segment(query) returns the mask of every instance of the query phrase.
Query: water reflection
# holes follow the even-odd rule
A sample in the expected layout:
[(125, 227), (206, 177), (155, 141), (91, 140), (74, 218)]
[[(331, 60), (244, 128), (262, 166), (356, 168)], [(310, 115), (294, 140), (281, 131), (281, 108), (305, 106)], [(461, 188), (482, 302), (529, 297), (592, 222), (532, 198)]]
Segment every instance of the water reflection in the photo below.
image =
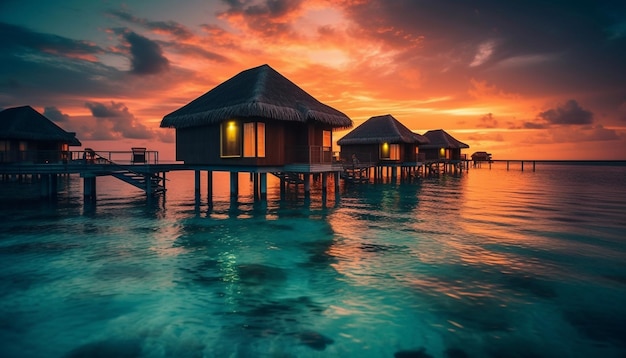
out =
[[(282, 201), (272, 185), (266, 202), (260, 206), (245, 189), (233, 204), (227, 190), (216, 189), (212, 207), (204, 197), (198, 206), (194, 197), (193, 174), (172, 173), (164, 201), (146, 202), (143, 192), (116, 182), (99, 181), (100, 196), (91, 211), (84, 209), (79, 180), (75, 181), (77, 197), (60, 197), (59, 203), (0, 209), (4, 219), (0, 224), (0, 295), (3, 299), (0, 354), (4, 356), (81, 356), (95, 354), (158, 356), (361, 356), (366, 357), (421, 356), (620, 356), (626, 346), (619, 327), (626, 314), (620, 303), (626, 289), (623, 238), (624, 187), (601, 174), (578, 173), (572, 180), (551, 170), (532, 172), (499, 171), (495, 165), (493, 170), (473, 170), (459, 177), (428, 178), (418, 183), (376, 183), (346, 187), (341, 199), (323, 204), (316, 183), (309, 202), (300, 196)], [(619, 171), (614, 180), (626, 177)]]

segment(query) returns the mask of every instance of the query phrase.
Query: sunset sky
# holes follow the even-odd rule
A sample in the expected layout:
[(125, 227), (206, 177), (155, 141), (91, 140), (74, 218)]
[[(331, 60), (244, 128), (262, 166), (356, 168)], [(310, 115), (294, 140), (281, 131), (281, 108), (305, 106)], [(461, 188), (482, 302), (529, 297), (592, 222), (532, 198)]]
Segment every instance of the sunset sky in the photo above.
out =
[[(167, 1), (1, 0), (0, 5), (0, 109), (28, 104), (68, 131), (75, 131), (85, 147), (101, 150), (126, 150), (135, 145), (158, 151), (161, 159), (174, 159), (174, 130), (158, 128), (163, 117), (245, 69), (268, 64), (320, 101), (345, 113), (358, 125), (373, 116), (390, 114), (420, 135), (430, 129), (442, 129), (471, 146), (465, 153), (483, 150), (493, 153), (494, 159), (626, 159), (626, 1), (551, 1), (347, 0), (281, 0)], [(336, 132), (335, 141), (348, 131)]]

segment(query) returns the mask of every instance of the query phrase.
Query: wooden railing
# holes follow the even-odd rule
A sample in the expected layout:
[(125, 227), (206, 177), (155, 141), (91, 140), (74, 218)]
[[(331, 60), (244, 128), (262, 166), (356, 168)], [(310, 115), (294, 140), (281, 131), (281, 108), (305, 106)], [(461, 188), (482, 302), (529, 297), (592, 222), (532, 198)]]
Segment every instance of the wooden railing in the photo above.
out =
[(24, 151), (10, 151), (0, 152), (0, 164), (70, 164), (68, 163), (76, 164), (80, 163), (87, 164), (106, 164), (115, 163), (125, 165), (131, 164), (135, 165), (146, 164), (158, 164), (159, 160), (158, 151), (149, 151), (142, 148), (135, 148), (129, 151), (101, 151), (85, 148), (84, 150), (76, 151), (46, 150)]
[(297, 146), (295, 153), (295, 163), (321, 164), (331, 164), (333, 160), (331, 147), (317, 146)]

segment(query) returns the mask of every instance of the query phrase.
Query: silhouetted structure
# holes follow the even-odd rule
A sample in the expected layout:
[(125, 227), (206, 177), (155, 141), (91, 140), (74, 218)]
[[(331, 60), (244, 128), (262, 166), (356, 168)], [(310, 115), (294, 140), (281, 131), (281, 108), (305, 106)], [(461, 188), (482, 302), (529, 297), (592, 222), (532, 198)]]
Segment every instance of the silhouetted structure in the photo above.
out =
[(165, 116), (160, 126), (176, 128), (176, 158), (189, 164), (244, 166), (282, 166), (292, 164), (331, 164), (332, 130), (338, 128), (348, 128), (352, 126), (352, 120), (337, 110), (321, 103), (269, 66), (263, 65), (242, 72), (177, 110)]
[(309, 173), (338, 173), (339, 169), (332, 163), (332, 130), (339, 128), (350, 128), (353, 121), (340, 111), (321, 103), (268, 65), (264, 65), (241, 72), (178, 110), (164, 116), (160, 126), (176, 128), (176, 158), (186, 164), (206, 166), (209, 171), (218, 170), (231, 172), (231, 194), (236, 195), (236, 172), (254, 172), (254, 180), (260, 179), (261, 197), (265, 186), (265, 176), (268, 172), (276, 175), (283, 181), (305, 184), (305, 192), (308, 191)]
[(429, 173), (436, 174), (447, 171), (456, 171), (461, 169), (466, 159), (464, 155), (462, 155), (461, 150), (469, 147), (469, 145), (459, 141), (443, 130), (439, 129), (427, 131), (424, 135), (431, 142), (420, 146), (420, 151), (424, 153), (426, 163), (429, 169)]
[(356, 153), (361, 162), (371, 162), (376, 164), (383, 163), (403, 163), (401, 162), (413, 163), (418, 161), (418, 146), (424, 144), (429, 143), (429, 140), (423, 136), (413, 132), (401, 123), (390, 114), (375, 116), (370, 118), (347, 134), (336, 143), (341, 146), (340, 155), (341, 159), (348, 161), (352, 154)]
[[(345, 164), (350, 177), (350, 169), (361, 169), (367, 166), (376, 168), (376, 177), (382, 176), (382, 167), (389, 168), (395, 172), (395, 168), (399, 167), (409, 171), (417, 168), (420, 164), (420, 159), (418, 155), (418, 146), (430, 142), (425, 137), (413, 132), (389, 114), (372, 117), (348, 133), (336, 143), (340, 146), (340, 158)], [(359, 168), (351, 168), (353, 154), (359, 159)]]
[(20, 162), (41, 163), (47, 163), (68, 162), (69, 146), (81, 146), (80, 141), (76, 138), (75, 133), (65, 131), (30, 106), (23, 106), (6, 109), (0, 112), (0, 163), (16, 163)]

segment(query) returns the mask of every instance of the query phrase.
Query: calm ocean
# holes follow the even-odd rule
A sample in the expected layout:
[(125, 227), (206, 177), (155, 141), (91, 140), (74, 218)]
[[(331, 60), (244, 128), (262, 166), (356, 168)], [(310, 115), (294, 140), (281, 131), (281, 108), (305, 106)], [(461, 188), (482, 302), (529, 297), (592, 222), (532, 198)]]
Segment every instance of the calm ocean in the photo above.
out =
[(204, 186), (200, 205), (194, 203), (193, 172), (169, 172), (166, 197), (148, 204), (142, 192), (112, 178), (98, 178), (98, 203), (85, 206), (82, 199), (82, 180), (76, 176), (60, 182), (61, 191), (56, 202), (29, 200), (27, 194), (16, 195), (15, 188), (27, 189), (25, 185), (0, 184), (0, 357), (561, 357), (626, 357), (626, 166), (538, 164), (536, 171), (498, 163), (491, 168), (472, 169), (458, 177), (425, 178), (419, 182), (353, 185), (343, 189), (339, 200), (331, 193), (323, 203), (318, 186), (314, 186), (310, 202), (293, 194), (280, 203), (276, 180), (270, 181), (267, 204), (253, 204), (247, 178), (240, 179), (240, 203), (230, 205), (225, 176), (216, 178), (215, 208), (208, 209)]

